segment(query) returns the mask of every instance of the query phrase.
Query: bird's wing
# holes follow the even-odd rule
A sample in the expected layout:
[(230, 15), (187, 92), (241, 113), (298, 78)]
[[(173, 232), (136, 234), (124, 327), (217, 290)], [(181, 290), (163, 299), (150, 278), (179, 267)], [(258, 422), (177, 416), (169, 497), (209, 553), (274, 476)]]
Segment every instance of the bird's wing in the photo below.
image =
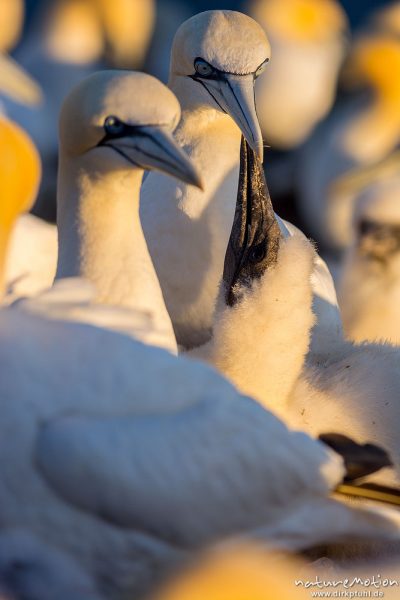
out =
[(36, 463), (42, 474), (54, 489), (67, 500), (121, 526), (142, 530), (177, 544), (192, 545), (273, 521), (299, 498), (325, 494), (340, 481), (343, 475), (343, 466), (340, 458), (322, 445), (302, 433), (289, 432), (283, 424), (251, 400), (237, 395), (234, 400), (213, 397), (204, 389), (205, 399), (187, 408), (161, 415), (101, 418), (69, 416), (48, 422), (41, 430), (36, 445)]
[(330, 498), (308, 498), (306, 502), (300, 501), (298, 505), (281, 519), (257, 530), (248, 533), (251, 537), (266, 541), (277, 548), (294, 551), (329, 544), (367, 542), (377, 543), (381, 542), (396, 541), (400, 540), (400, 514), (398, 510), (381, 506), (363, 505), (359, 503), (351, 506)]

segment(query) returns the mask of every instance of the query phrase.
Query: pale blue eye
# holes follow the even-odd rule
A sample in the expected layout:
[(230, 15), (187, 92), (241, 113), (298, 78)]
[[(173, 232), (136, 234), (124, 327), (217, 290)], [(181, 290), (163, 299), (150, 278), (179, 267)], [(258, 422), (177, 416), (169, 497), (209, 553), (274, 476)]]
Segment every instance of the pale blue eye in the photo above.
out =
[(214, 70), (212, 66), (204, 60), (199, 58), (197, 58), (194, 63), (194, 66), (197, 74), (202, 77), (206, 77), (210, 76), (213, 72)]
[(104, 128), (106, 132), (110, 135), (115, 136), (119, 135), (124, 131), (125, 125), (125, 124), (116, 117), (114, 116), (108, 116), (105, 120), (104, 124)]

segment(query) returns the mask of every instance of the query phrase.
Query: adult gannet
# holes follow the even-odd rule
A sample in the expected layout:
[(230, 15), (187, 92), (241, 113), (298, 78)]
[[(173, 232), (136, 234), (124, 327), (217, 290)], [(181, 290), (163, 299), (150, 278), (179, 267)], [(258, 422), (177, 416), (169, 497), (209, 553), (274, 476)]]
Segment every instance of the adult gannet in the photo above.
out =
[(158, 280), (149, 254), (139, 218), (139, 192), (144, 170), (156, 169), (183, 179), (190, 184), (200, 185), (197, 172), (170, 135), (180, 119), (180, 106), (173, 93), (151, 76), (136, 72), (104, 71), (93, 75), (77, 86), (65, 100), (60, 117), (60, 143), (57, 199), (58, 255), (56, 279), (68, 277), (83, 277), (95, 285), (98, 302), (148, 311), (152, 305), (155, 328), (170, 332), (171, 346), (176, 348), (175, 339)]
[[(209, 337), (213, 310), (224, 253), (234, 212), (234, 199), (237, 189), (241, 130), (261, 157), (263, 152), (263, 144), (254, 101), (254, 81), (269, 61), (270, 49), (268, 39), (260, 26), (250, 18), (238, 12), (217, 10), (201, 13), (186, 21), (178, 30), (174, 39), (171, 58), (169, 85), (178, 97), (182, 107), (182, 119), (176, 131), (176, 137), (204, 177), (204, 192), (166, 180), (160, 175), (150, 174), (144, 181), (140, 211), (145, 234), (179, 343), (188, 346), (198, 345)], [(156, 199), (163, 189), (163, 211), (158, 209)]]
[[(400, 287), (400, 217), (399, 196), (400, 190), (399, 157), (397, 152), (375, 170), (375, 181), (371, 181), (372, 173), (365, 169), (358, 173), (353, 174), (353, 178), (361, 179), (361, 190), (355, 204), (353, 220), (353, 238), (352, 243), (345, 253), (342, 274), (339, 289), (341, 307), (345, 332), (350, 339), (360, 342), (365, 340), (374, 341), (381, 340), (400, 344), (400, 315), (399, 311)], [(366, 177), (370, 183), (365, 182)]]
[(268, 77), (262, 77), (256, 85), (257, 103), (257, 110), (262, 130), (269, 144), (276, 149), (289, 149), (295, 147), (306, 139), (314, 127), (329, 111), (334, 101), (339, 70), (346, 50), (347, 19), (345, 13), (336, 0), (248, 0), (248, 13), (263, 26), (271, 43), (273, 59), (268, 70)]
[[(301, 154), (297, 171), (297, 181), (300, 197), (299, 206), (313, 236), (322, 245), (331, 250), (344, 250), (350, 242), (352, 234), (351, 224), (355, 198), (349, 190), (334, 186), (336, 180), (352, 169), (378, 164), (390, 154), (398, 144), (400, 133), (400, 120), (398, 108), (400, 100), (400, 87), (398, 79), (391, 74), (400, 69), (400, 41), (396, 35), (382, 27), (386, 10), (393, 11), (394, 7), (383, 9), (383, 15), (378, 15), (370, 28), (357, 35), (343, 73), (343, 82), (351, 93), (334, 110), (327, 120), (319, 126)], [(390, 16), (391, 26), (396, 27), (396, 21)], [(400, 4), (396, 2), (398, 12)]]
[[(2, 402), (0, 429), (0, 455), (5, 456), (0, 475), (0, 513), (2, 528), (21, 527), (76, 560), (94, 579), (100, 592), (109, 599), (132, 593), (135, 598), (150, 588), (159, 576), (187, 557), (192, 550), (234, 534), (258, 535), (275, 546), (296, 549), (324, 542), (351, 538), (396, 540), (400, 538), (400, 521), (396, 512), (352, 509), (327, 497), (348, 471), (348, 449), (342, 457), (327, 446), (301, 433), (292, 432), (254, 401), (241, 395), (225, 380), (207, 366), (142, 343), (102, 327), (68, 322), (75, 305), (85, 301), (78, 289), (76, 301), (60, 279), (48, 294), (0, 310), (0, 395)], [(149, 134), (165, 147), (175, 149), (167, 131), (158, 132), (155, 123), (178, 117), (176, 99), (150, 76), (125, 72), (96, 74), (74, 91), (67, 101), (61, 120), (62, 170), (69, 161), (70, 185), (78, 187), (81, 175), (77, 165), (80, 161), (87, 180), (89, 167), (97, 167), (98, 179), (110, 178), (127, 179), (131, 194), (133, 189), (127, 169), (136, 170), (118, 151), (142, 162), (147, 151), (154, 151)], [(129, 314), (123, 310), (87, 302), (88, 316), (108, 308), (120, 330), (122, 317), (129, 323)], [(189, 169), (180, 153), (168, 155), (168, 169)], [(135, 93), (137, 117), (132, 102), (125, 108), (124, 84)], [(148, 298), (148, 310), (158, 310), (159, 299), (154, 294)], [(71, 107), (76, 120), (69, 124), (69, 136), (65, 139), (64, 130)], [(110, 209), (119, 203), (119, 195), (108, 195)], [(73, 136), (78, 130), (82, 146), (80, 156)], [(116, 112), (131, 124), (117, 127)], [(139, 243), (133, 247), (139, 261), (142, 253), (139, 230)], [(88, 146), (88, 141), (96, 145), (100, 140), (114, 148)], [(132, 124), (145, 117), (148, 125)], [(104, 119), (110, 132), (103, 136)], [(151, 109), (153, 125), (146, 119)], [(103, 195), (96, 196), (101, 209)], [(80, 206), (83, 215), (91, 207)], [(355, 461), (364, 469), (364, 459)]]
[(360, 442), (372, 441), (385, 446), (392, 456), (396, 469), (396, 480), (399, 481), (400, 453), (397, 430), (400, 417), (398, 398), (400, 387), (399, 348), (376, 344), (354, 345), (340, 336), (328, 337), (321, 341), (317, 351), (312, 347), (302, 365), (307, 349), (307, 339), (312, 324), (310, 275), (313, 249), (310, 243), (296, 238), (283, 239), (273, 213), (261, 167), (257, 162), (257, 158), (244, 146), (242, 150), (242, 173), (235, 219), (227, 252), (219, 302), (216, 309), (213, 340), (202, 351), (202, 356), (221, 370), (245, 393), (250, 395), (291, 424), (315, 435), (327, 429), (353, 436)]
[[(261, 27), (254, 21), (241, 13), (230, 11), (206, 11), (188, 20), (179, 29), (174, 40), (171, 60), (169, 85), (176, 94), (182, 106), (182, 119), (176, 133), (177, 140), (189, 154), (203, 176), (204, 192), (180, 183), (175, 183), (158, 174), (151, 174), (145, 179), (141, 194), (141, 217), (144, 231), (179, 343), (186, 347), (199, 346), (211, 337), (212, 319), (224, 257), (234, 214), (239, 173), (240, 131), (262, 158), (262, 138), (254, 102), (254, 81), (267, 65), (270, 54), (269, 42)], [(336, 298), (330, 275), (323, 261), (319, 261), (313, 276), (316, 296), (320, 298), (318, 309), (324, 310), (324, 318), (335, 331), (341, 327)], [(163, 211), (159, 210), (158, 200), (161, 189), (163, 194)], [(291, 226), (280, 221), (282, 228), (287, 236)]]

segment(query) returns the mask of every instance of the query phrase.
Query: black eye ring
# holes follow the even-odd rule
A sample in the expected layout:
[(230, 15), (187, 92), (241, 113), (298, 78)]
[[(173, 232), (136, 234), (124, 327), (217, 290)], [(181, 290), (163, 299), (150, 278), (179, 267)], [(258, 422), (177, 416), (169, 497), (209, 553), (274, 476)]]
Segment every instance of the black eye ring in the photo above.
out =
[(268, 64), (270, 59), (268, 58), (266, 58), (266, 59), (257, 69), (254, 74), (255, 79), (257, 79), (264, 71)]
[(125, 124), (116, 117), (111, 115), (106, 118), (104, 124), (104, 128), (107, 134), (111, 136), (118, 136), (122, 134), (125, 128)]
[(263, 244), (258, 244), (257, 246), (253, 247), (250, 251), (248, 255), (248, 260), (253, 264), (257, 264), (264, 260), (266, 252), (265, 245)]
[(214, 75), (215, 71), (214, 67), (208, 63), (208, 62), (203, 59), (199, 57), (197, 58), (196, 58), (194, 62), (194, 66), (197, 76), (204, 78), (208, 78), (213, 75)]

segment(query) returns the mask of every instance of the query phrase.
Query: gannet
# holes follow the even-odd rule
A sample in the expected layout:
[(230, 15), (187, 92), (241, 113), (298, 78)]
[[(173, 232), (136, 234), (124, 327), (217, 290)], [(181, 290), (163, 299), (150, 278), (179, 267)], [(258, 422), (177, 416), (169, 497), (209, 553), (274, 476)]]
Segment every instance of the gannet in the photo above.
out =
[(400, 341), (400, 252), (400, 216), (399, 195), (400, 191), (399, 156), (392, 156), (392, 167), (381, 165), (376, 175), (376, 180), (366, 184), (365, 178), (369, 178), (365, 169), (356, 176), (364, 179), (362, 187), (355, 204), (353, 219), (353, 239), (344, 256), (343, 268), (339, 288), (340, 301), (345, 333), (350, 339), (360, 342), (365, 340), (374, 341), (388, 341), (398, 345)]
[[(325, 542), (351, 538), (394, 540), (400, 539), (400, 518), (391, 510), (354, 509), (327, 497), (349, 472), (345, 456), (304, 434), (289, 431), (284, 424), (252, 400), (239, 394), (227, 381), (205, 365), (140, 342), (133, 336), (83, 322), (70, 322), (80, 302), (84, 310), (86, 296), (60, 279), (48, 293), (0, 310), (0, 396), (3, 404), (0, 425), (0, 454), (6, 457), (0, 475), (1, 528), (22, 528), (73, 559), (88, 573), (106, 599), (142, 595), (165, 573), (190, 556), (193, 550), (233, 534), (255, 535), (275, 546), (294, 550)], [(142, 152), (152, 149), (148, 126), (133, 125), (135, 105), (141, 120), (152, 112), (153, 123), (178, 117), (176, 99), (159, 83), (145, 75), (126, 72), (106, 72), (83, 83), (68, 99), (61, 120), (61, 152), (76, 154), (68, 159), (87, 169), (89, 163), (103, 172), (106, 164), (115, 169), (109, 176), (123, 176), (126, 160), (111, 148), (88, 149), (88, 142), (103, 141), (104, 110), (113, 109), (110, 135), (123, 133), (116, 123), (116, 112), (131, 122), (129, 131), (140, 129)], [(119, 331), (123, 320), (129, 323), (129, 310), (86, 302), (87, 316), (108, 310)], [(113, 138), (112, 145), (133, 158), (132, 139)], [(122, 80), (134, 94), (124, 111), (126, 94), (119, 95)], [(63, 129), (73, 105), (75, 117), (66, 140)], [(78, 158), (74, 137), (74, 126), (85, 149)], [(156, 138), (174, 149), (166, 130)], [(150, 295), (148, 310), (158, 309), (158, 297)], [(84, 119), (95, 106), (93, 126)], [(180, 154), (170, 159), (188, 169)], [(79, 169), (69, 173), (79, 181)], [(114, 195), (108, 199), (116, 203), (119, 198)], [(141, 253), (140, 240), (134, 251)]]
[[(142, 188), (140, 213), (146, 238), (157, 272), (179, 344), (189, 348), (206, 342), (211, 337), (212, 319), (224, 257), (234, 214), (239, 172), (240, 137), (241, 133), (262, 158), (262, 138), (254, 102), (254, 81), (267, 66), (270, 55), (269, 42), (261, 27), (254, 21), (241, 13), (230, 11), (206, 11), (188, 20), (179, 28), (174, 40), (171, 59), (169, 85), (176, 94), (182, 106), (182, 119), (176, 133), (177, 140), (188, 153), (202, 174), (205, 188), (203, 192), (179, 183), (175, 183), (158, 174), (150, 174), (145, 180)], [(329, 326), (337, 330), (341, 327), (336, 298), (330, 275), (321, 260), (314, 273), (315, 294), (328, 315)], [(163, 194), (163, 211), (159, 210), (157, 200), (161, 189)], [(290, 235), (290, 226), (280, 221), (284, 235)]]
[(236, 214), (226, 255), (219, 300), (214, 318), (213, 340), (198, 354), (217, 367), (237, 385), (240, 390), (253, 397), (293, 426), (317, 436), (326, 429), (353, 436), (362, 444), (371, 441), (388, 449), (396, 468), (396, 474), (388, 473), (382, 475), (388, 483), (399, 482), (400, 450), (397, 433), (400, 414), (398, 399), (400, 384), (399, 349), (383, 344), (354, 345), (339, 336), (321, 338), (318, 350), (312, 347), (307, 355), (307, 341), (313, 321), (311, 306), (312, 291), (310, 281), (313, 247), (306, 240), (293, 237), (285, 240), (281, 234), (272, 209), (261, 167), (254, 154), (246, 157), (245, 144), (242, 153), (242, 167)]
[(356, 37), (343, 73), (343, 83), (350, 92), (334, 109), (331, 115), (318, 127), (302, 152), (297, 169), (297, 184), (299, 192), (299, 207), (313, 237), (328, 250), (342, 251), (350, 244), (352, 233), (352, 215), (355, 197), (349, 190), (335, 186), (335, 181), (353, 168), (369, 166), (379, 163), (391, 153), (398, 144), (400, 133), (400, 120), (398, 108), (400, 100), (400, 87), (398, 79), (391, 74), (400, 70), (400, 42), (397, 36), (384, 28), (378, 14), (371, 26)]
[(144, 170), (156, 169), (183, 179), (190, 184), (199, 185), (200, 179), (189, 160), (176, 144), (171, 134), (180, 119), (180, 106), (173, 93), (151, 76), (136, 72), (104, 71), (93, 75), (77, 86), (65, 100), (60, 117), (60, 143), (57, 200), (58, 256), (56, 279), (68, 277), (82, 277), (95, 284), (98, 302), (142, 310), (145, 314), (152, 305), (155, 327), (170, 333), (172, 347), (176, 347), (173, 332), (160, 287), (147, 247), (139, 219), (139, 192)]
[(247, 4), (250, 15), (263, 26), (271, 43), (273, 59), (268, 70), (268, 77), (262, 77), (256, 85), (257, 110), (262, 130), (269, 144), (275, 149), (290, 149), (304, 141), (318, 122), (328, 113), (334, 102), (338, 75), (346, 50), (346, 41), (348, 26), (345, 13), (336, 0), (248, 0)]

